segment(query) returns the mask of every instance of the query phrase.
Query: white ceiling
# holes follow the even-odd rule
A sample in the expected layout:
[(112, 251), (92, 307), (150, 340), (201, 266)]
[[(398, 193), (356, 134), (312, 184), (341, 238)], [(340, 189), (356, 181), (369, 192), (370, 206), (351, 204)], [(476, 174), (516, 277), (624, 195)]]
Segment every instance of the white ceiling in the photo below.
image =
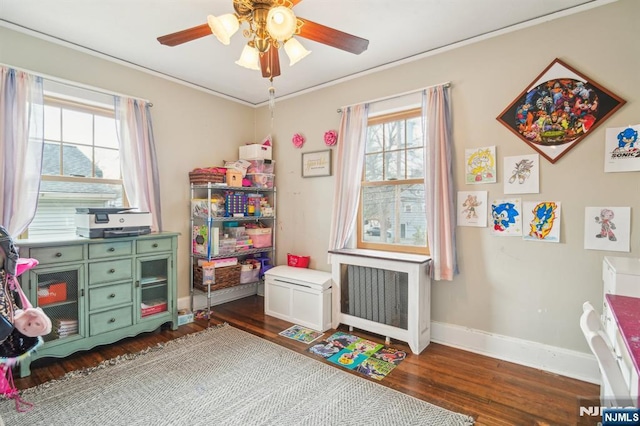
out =
[[(259, 105), (267, 101), (269, 82), (257, 71), (248, 70), (235, 64), (246, 42), (240, 31), (234, 35), (230, 45), (224, 46), (212, 35), (173, 47), (160, 45), (156, 37), (206, 23), (207, 14), (219, 15), (234, 12), (231, 0), (0, 0), (0, 25), (148, 70), (251, 105)], [(370, 40), (368, 50), (359, 56), (302, 38), (298, 40), (313, 53), (290, 68), (286, 55), (281, 53), (281, 76), (274, 79), (277, 97), (287, 96), (399, 62), (416, 59), (438, 50), (602, 5), (616, 0), (303, 0), (292, 9), (297, 16)], [(504, 52), (513, 59), (516, 52)]]

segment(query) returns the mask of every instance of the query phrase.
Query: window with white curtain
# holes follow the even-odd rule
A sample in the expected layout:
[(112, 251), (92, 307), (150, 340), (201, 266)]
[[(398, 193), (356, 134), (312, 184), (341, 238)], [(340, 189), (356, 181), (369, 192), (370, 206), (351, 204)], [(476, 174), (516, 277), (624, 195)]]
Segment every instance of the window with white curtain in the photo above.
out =
[(74, 88), (72, 95), (51, 92), (45, 93), (44, 130), (44, 146), (42, 176), (38, 205), (35, 217), (23, 237), (38, 239), (74, 236), (76, 234), (75, 215), (77, 207), (110, 207), (127, 206), (120, 168), (120, 156), (116, 130), (114, 110), (111, 97), (105, 96), (97, 102), (95, 94)]
[(415, 108), (369, 118), (365, 147), (364, 165), (358, 217), (358, 247), (362, 248), (411, 253), (427, 253), (424, 171), (424, 142), (420, 108)]

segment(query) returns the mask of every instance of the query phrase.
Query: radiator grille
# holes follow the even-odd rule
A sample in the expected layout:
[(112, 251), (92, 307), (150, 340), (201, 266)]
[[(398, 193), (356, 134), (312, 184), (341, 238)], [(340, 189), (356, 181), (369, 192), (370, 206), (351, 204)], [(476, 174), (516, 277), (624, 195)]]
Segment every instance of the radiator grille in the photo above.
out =
[(349, 315), (400, 328), (407, 329), (408, 296), (408, 273), (354, 265), (343, 265), (341, 304), (341, 312)]

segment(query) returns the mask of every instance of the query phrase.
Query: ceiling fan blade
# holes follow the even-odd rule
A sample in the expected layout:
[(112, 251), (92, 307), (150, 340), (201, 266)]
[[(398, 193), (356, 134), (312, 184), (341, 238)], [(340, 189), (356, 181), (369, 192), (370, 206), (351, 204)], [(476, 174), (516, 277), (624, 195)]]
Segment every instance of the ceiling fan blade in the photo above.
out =
[(263, 77), (271, 79), (280, 75), (280, 65), (278, 49), (277, 49), (272, 46), (268, 50), (268, 51), (260, 55), (260, 61), (262, 73)]
[(174, 46), (194, 40), (208, 35), (212, 34), (211, 30), (208, 24), (203, 24), (198, 26), (187, 29), (166, 35), (156, 38), (161, 44), (170, 46)]
[(299, 36), (311, 40), (321, 43), (343, 50), (356, 54), (364, 52), (368, 48), (369, 41), (365, 39), (313, 22), (303, 18), (297, 17), (303, 24), (300, 30)]

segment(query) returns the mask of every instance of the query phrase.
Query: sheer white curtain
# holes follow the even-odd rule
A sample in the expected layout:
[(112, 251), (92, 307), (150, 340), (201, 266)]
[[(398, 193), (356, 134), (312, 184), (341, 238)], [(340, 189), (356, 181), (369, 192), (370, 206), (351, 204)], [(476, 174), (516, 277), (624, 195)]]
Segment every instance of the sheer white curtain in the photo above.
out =
[(44, 115), (42, 78), (4, 66), (0, 66), (0, 225), (4, 226), (11, 235), (16, 237), (24, 231), (33, 219), (37, 207), (40, 185), (44, 142), (43, 137)]
[(156, 232), (162, 231), (161, 207), (158, 169), (149, 102), (123, 97), (115, 96), (116, 122), (121, 160), (121, 166), (126, 194), (131, 206), (137, 208), (141, 211), (150, 212), (152, 216), (152, 222), (151, 231)]
[(364, 157), (369, 104), (362, 104), (345, 108), (343, 111), (338, 135), (335, 176), (335, 184), (329, 250), (346, 248), (355, 228)]
[(422, 106), (422, 114), (423, 132), (425, 139), (425, 184), (428, 245), (432, 259), (432, 279), (437, 280), (451, 280), (458, 272), (455, 236), (456, 216), (455, 212), (452, 165), (452, 143), (450, 89), (446, 84), (425, 89), (423, 93)]

